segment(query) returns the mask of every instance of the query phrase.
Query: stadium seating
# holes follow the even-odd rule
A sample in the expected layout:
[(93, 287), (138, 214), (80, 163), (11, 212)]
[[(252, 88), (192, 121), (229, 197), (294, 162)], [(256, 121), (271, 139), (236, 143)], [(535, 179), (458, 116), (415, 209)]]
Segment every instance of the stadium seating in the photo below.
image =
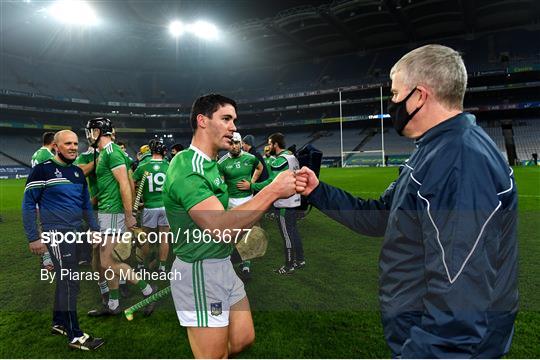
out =
[[(138, 102), (178, 102), (191, 101), (193, 95), (211, 91), (223, 92), (238, 98), (250, 99), (296, 91), (319, 89), (389, 80), (388, 75), (391, 67), (400, 56), (410, 49), (404, 46), (400, 48), (383, 49), (375, 51), (347, 54), (325, 58), (281, 65), (223, 70), (211, 68), (204, 72), (170, 73), (165, 72), (149, 73), (140, 73), (129, 70), (107, 70), (71, 65), (47, 63), (7, 54), (4, 56), (5, 80), (1, 86), (9, 89), (58, 96), (84, 98), (97, 102), (115, 101)], [(482, 36), (466, 41), (459, 39), (448, 40), (446, 43), (462, 52), (469, 74), (481, 71), (504, 70), (510, 67), (540, 62), (540, 55), (528, 43), (535, 40), (535, 33), (521, 30), (516, 30), (493, 35), (488, 40)]]
[(513, 124), (513, 130), (517, 156), (520, 161), (527, 160), (531, 160), (531, 153), (540, 153), (540, 119), (536, 119), (534, 120), (522, 121)]
[(2, 145), (2, 151), (12, 157), (17, 159), (23, 163), (30, 165), (31, 161), (31, 157), (36, 150), (41, 147), (41, 139), (38, 137), (34, 137), (19, 135), (2, 135), (1, 141)]
[(9, 158), (0, 153), (0, 166), (13, 166), (20, 165), (20, 164)]
[(502, 131), (502, 129), (500, 125), (496, 126), (488, 126), (488, 124), (483, 123), (479, 123), (479, 124), (493, 140), (506, 159), (508, 157), (507, 156), (504, 137)]

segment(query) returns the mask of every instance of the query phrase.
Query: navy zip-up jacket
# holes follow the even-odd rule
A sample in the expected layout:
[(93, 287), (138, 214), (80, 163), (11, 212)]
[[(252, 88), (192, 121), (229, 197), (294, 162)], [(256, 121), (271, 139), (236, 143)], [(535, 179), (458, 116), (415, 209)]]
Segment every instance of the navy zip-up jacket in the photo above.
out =
[(415, 358), (490, 358), (502, 356), (509, 350), (518, 303), (517, 278), (517, 193), (512, 171), (489, 136), (475, 122), (475, 117), (467, 113), (462, 113), (432, 128), (416, 141), (417, 147), (395, 181), (378, 200), (362, 200), (322, 182), (309, 196), (310, 202), (328, 216), (359, 233), (370, 236), (384, 236), (379, 262), (380, 278), (379, 296), (384, 334), (394, 357)]
[(22, 205), (23, 223), (27, 238), (30, 242), (40, 239), (36, 221), (37, 217), (36, 205), (39, 205), (39, 217), (41, 225), (43, 231), (79, 231), (83, 218), (87, 223), (92, 231), (100, 231), (92, 210), (86, 179), (83, 172), (78, 166), (60, 164), (52, 159), (35, 166), (27, 179)]

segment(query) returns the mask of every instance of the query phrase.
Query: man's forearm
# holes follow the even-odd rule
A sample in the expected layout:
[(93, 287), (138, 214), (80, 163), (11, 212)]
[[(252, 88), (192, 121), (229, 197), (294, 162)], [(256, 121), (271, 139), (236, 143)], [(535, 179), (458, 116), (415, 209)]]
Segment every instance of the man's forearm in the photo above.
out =
[(212, 232), (222, 233), (226, 230), (241, 229), (249, 229), (260, 219), (265, 212), (273, 203), (278, 198), (271, 187), (266, 187), (259, 192), (253, 199), (231, 210), (212, 210), (205, 214), (194, 214), (190, 211), (190, 215), (197, 218), (196, 222), (201, 228), (210, 230)]
[(263, 170), (262, 165), (259, 165), (255, 170), (253, 174), (251, 179), (251, 183), (256, 183), (256, 182), (259, 178)]
[(133, 200), (131, 188), (130, 183), (126, 181), (119, 184), (123, 207), (124, 207), (124, 214), (127, 216), (132, 214), (132, 204)]
[(91, 162), (87, 164), (79, 164), (77, 165), (83, 172), (85, 176), (88, 176), (94, 169), (94, 162)]

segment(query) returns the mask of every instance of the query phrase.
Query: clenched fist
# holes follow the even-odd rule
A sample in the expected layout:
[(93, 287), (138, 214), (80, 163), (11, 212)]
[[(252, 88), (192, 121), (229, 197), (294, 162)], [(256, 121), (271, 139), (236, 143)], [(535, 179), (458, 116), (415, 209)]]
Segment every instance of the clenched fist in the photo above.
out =
[(301, 169), (296, 171), (295, 191), (302, 195), (307, 196), (319, 185), (319, 181), (317, 177), (313, 171), (307, 167), (303, 166)]
[(278, 198), (287, 198), (295, 194), (296, 194), (296, 181), (294, 172), (290, 170), (282, 172), (274, 179), (270, 185), (272, 189), (276, 194)]

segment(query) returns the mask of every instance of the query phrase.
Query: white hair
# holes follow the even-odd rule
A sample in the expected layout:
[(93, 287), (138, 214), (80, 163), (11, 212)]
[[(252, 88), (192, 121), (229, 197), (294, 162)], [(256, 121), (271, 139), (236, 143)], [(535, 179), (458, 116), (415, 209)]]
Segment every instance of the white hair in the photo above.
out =
[(401, 74), (404, 85), (411, 89), (419, 85), (423, 85), (431, 89), (436, 100), (448, 109), (463, 109), (463, 101), (467, 85), (467, 72), (461, 55), (457, 51), (445, 46), (432, 44), (420, 47), (411, 51), (403, 56), (392, 68), (390, 72), (390, 77), (392, 80), (397, 72)]

